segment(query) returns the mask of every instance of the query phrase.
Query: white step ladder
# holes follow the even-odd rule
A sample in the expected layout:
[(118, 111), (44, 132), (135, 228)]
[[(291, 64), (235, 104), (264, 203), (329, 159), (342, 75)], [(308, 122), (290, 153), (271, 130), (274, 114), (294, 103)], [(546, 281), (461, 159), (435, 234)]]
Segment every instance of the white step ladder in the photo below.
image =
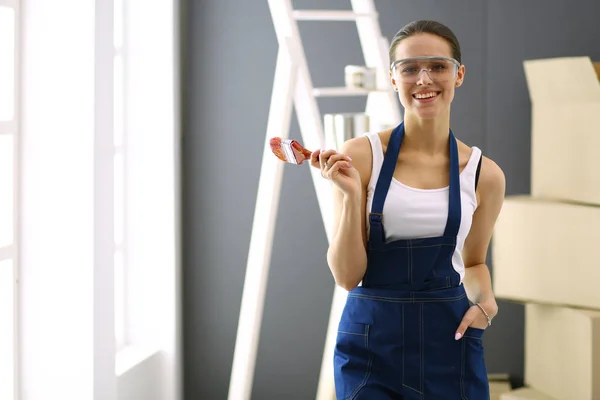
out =
[[(325, 147), (323, 120), (318, 108), (316, 96), (367, 96), (366, 113), (369, 117), (371, 127), (394, 127), (402, 121), (396, 94), (389, 85), (388, 42), (381, 34), (378, 17), (373, 0), (350, 0), (353, 10), (293, 10), (291, 0), (267, 0), (270, 10), (279, 46), (258, 191), (236, 340), (228, 400), (249, 400), (251, 395), (272, 247), (284, 166), (271, 152), (269, 142), (270, 137), (285, 137), (289, 134), (292, 106), (295, 107), (303, 143), (310, 151)], [(313, 87), (297, 23), (303, 21), (355, 21), (366, 66), (376, 68), (377, 90), (371, 91), (341, 87), (321, 88)], [(316, 400), (335, 400), (333, 376), (333, 352), (339, 319), (348, 292), (336, 286), (334, 292), (325, 344)], [(321, 177), (319, 170), (307, 166), (310, 170), (327, 237), (331, 241), (331, 219), (333, 208), (330, 183)]]

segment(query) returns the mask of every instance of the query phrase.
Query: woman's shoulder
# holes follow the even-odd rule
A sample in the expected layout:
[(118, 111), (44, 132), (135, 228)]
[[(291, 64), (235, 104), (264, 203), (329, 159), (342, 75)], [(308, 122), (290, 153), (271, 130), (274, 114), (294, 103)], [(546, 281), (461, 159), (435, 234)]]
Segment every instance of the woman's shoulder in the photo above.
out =
[(482, 215), (487, 215), (490, 220), (496, 220), (504, 201), (506, 190), (506, 182), (504, 173), (498, 164), (486, 156), (482, 156), (479, 178), (476, 194), (478, 205), (478, 209), (481, 205), (485, 210)]
[(359, 171), (363, 184), (367, 184), (370, 179), (372, 169), (373, 157), (373, 153), (370, 136), (372, 137), (376, 135), (382, 140), (382, 145), (385, 138), (385, 132), (377, 132), (369, 133), (350, 139), (343, 143), (339, 151), (345, 155), (351, 158), (350, 164)]
[(377, 132), (377, 137), (379, 138), (384, 154), (387, 149), (387, 148), (393, 129), (388, 129), (383, 131)]
[(477, 189), (476, 193), (478, 204), (481, 205), (486, 204), (486, 208), (498, 208), (502, 203), (505, 195), (506, 185), (505, 177), (504, 173), (498, 164), (487, 156), (483, 155), (482, 154)]
[(478, 184), (483, 185), (483, 188), (496, 189), (504, 185), (505, 181), (504, 173), (497, 163), (490, 158), (482, 154), (481, 150), (476, 146), (471, 146), (461, 141), (457, 141), (458, 143), (459, 153), (471, 155), (475, 148), (479, 149), (481, 156), (480, 183)]
[(459, 154), (459, 158), (462, 160), (468, 160), (473, 156), (476, 154), (474, 150), (479, 148), (476, 146), (471, 146), (457, 139), (457, 145)]
[(366, 134), (348, 140), (343, 143), (340, 149), (340, 153), (341, 152), (353, 158), (353, 156), (359, 157), (367, 155), (370, 151), (370, 143), (369, 139)]
[(351, 159), (350, 163), (360, 174), (364, 183), (366, 174), (370, 175), (372, 159), (371, 145), (369, 139), (365, 134), (348, 140), (341, 145), (340, 152), (347, 156)]
[(486, 156), (482, 156), (481, 169), (480, 168), (479, 187), (482, 192), (497, 193), (502, 192), (503, 196), (505, 189), (505, 177), (504, 173), (498, 164)]
[(482, 154), (482, 151), (476, 146), (471, 146), (461, 141), (457, 140), (460, 157), (462, 159), (469, 160), (476, 148), (479, 149), (480, 159), (481, 159), (480, 172), (478, 184), (478, 192), (482, 194), (489, 194), (500, 193), (504, 194), (505, 188), (505, 176), (502, 170), (498, 164), (490, 158)]
[(348, 140), (344, 142), (340, 150), (343, 153), (352, 157), (353, 154), (358, 157), (364, 157), (370, 159), (372, 156), (372, 141), (378, 138), (384, 150), (387, 146), (392, 129), (378, 132), (369, 132), (357, 137)]

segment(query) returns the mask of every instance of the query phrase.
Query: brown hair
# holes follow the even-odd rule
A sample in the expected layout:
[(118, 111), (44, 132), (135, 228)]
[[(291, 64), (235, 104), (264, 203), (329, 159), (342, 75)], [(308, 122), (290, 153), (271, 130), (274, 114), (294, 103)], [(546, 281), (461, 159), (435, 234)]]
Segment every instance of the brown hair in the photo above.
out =
[(397, 32), (393, 38), (389, 50), (389, 61), (390, 65), (395, 59), (395, 52), (397, 45), (403, 40), (418, 33), (428, 33), (436, 35), (446, 40), (451, 47), (452, 57), (462, 64), (461, 59), (461, 54), (460, 45), (456, 36), (448, 27), (439, 22), (428, 20), (417, 20), (406, 25)]

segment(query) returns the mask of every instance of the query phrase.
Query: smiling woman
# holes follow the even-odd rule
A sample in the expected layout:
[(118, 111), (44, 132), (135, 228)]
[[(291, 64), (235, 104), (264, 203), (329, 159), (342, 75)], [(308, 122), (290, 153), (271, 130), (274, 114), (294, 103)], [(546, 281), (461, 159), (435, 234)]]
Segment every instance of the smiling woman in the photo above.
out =
[(333, 231), (327, 256), (329, 266), (337, 284), (349, 291), (338, 329), (334, 358), (334, 371), (337, 398), (352, 399), (428, 398), (461, 399), (479, 399), (490, 398), (481, 338), (499, 309), (492, 290), (486, 255), (492, 232), (504, 198), (504, 175), (495, 163), (482, 155), (481, 150), (457, 140), (450, 128), (450, 108), (456, 89), (462, 85), (465, 75), (458, 40), (448, 27), (433, 21), (414, 21), (395, 34), (390, 47), (390, 81), (405, 109), (404, 121), (393, 129), (371, 133), (346, 141), (339, 151), (315, 151), (310, 163), (334, 184), (334, 216)]

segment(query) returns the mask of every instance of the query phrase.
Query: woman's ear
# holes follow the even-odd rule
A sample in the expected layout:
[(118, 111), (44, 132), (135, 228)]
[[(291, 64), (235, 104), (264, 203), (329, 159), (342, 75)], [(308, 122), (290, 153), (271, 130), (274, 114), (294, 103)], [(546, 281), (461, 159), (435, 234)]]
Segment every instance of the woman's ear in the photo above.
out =
[(466, 69), (464, 65), (461, 65), (458, 70), (457, 75), (456, 81), (455, 83), (455, 87), (460, 87), (462, 84), (464, 80), (465, 72), (466, 74)]
[(390, 70), (389, 75), (391, 82), (391, 84), (393, 88), (397, 93), (398, 91), (397, 83), (396, 81), (391, 71)]

